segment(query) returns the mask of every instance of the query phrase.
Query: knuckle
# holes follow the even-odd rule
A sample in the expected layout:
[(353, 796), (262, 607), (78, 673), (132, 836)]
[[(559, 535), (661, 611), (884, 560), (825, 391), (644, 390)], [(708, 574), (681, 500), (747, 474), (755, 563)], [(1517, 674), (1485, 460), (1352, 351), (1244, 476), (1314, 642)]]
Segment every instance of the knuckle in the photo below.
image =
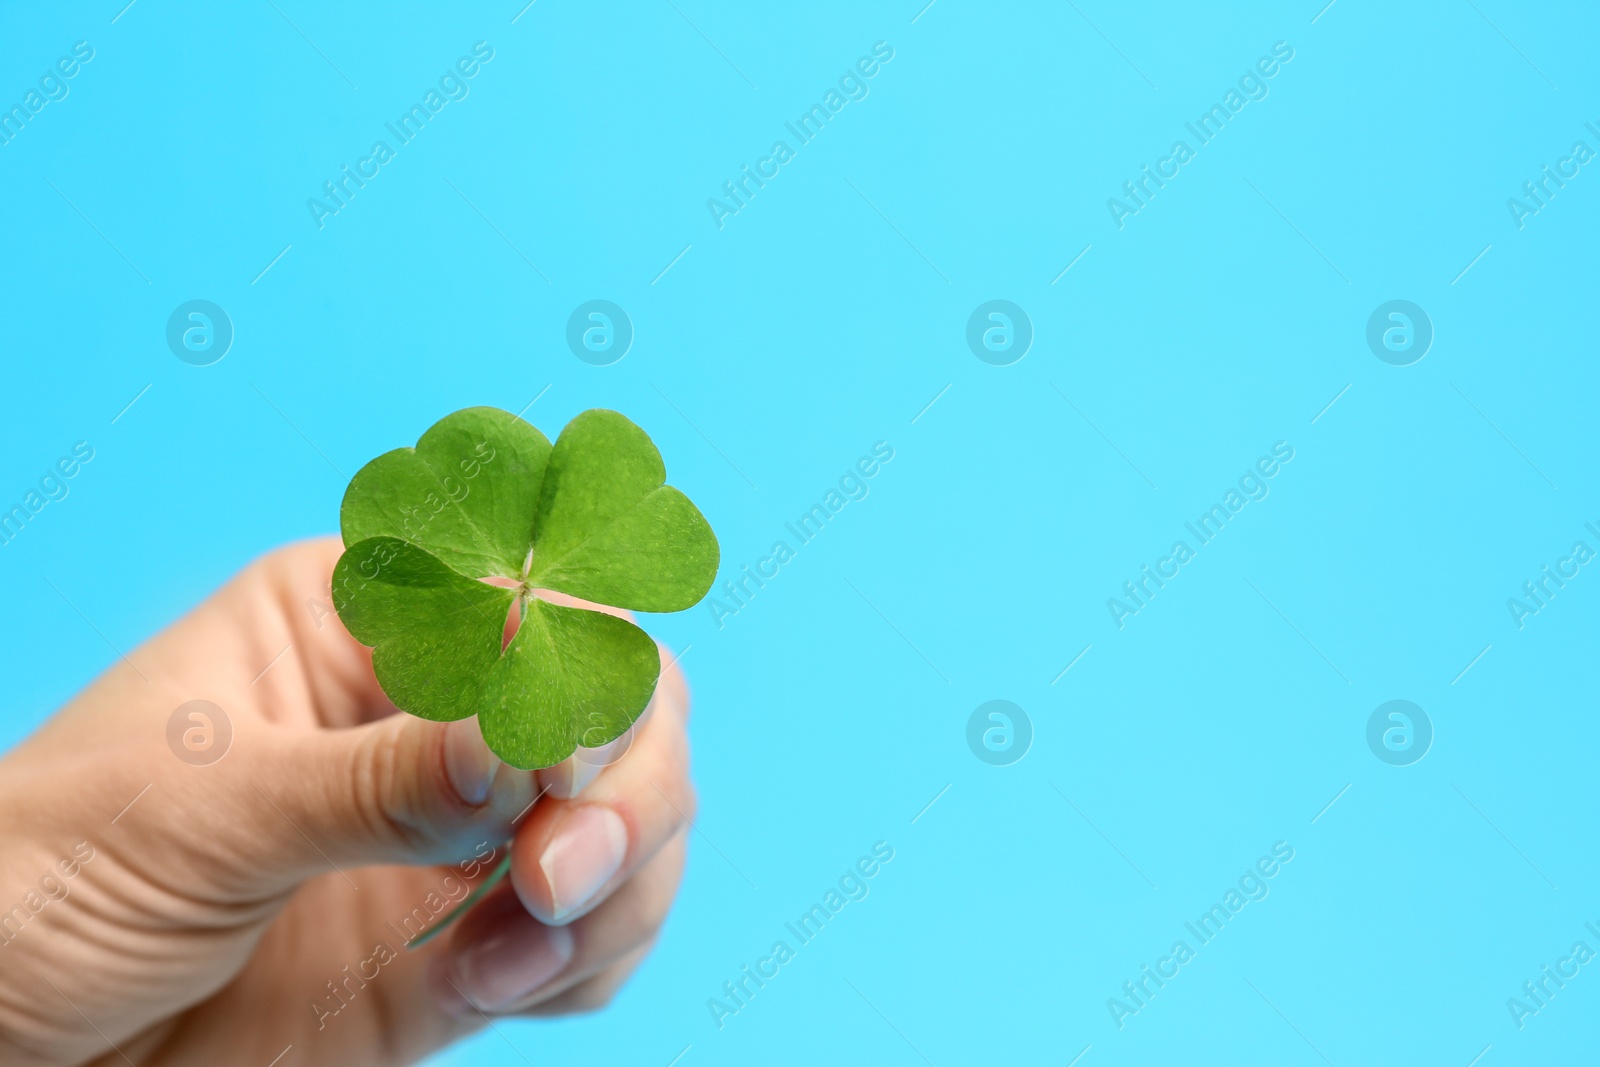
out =
[(593, 1013), (606, 1009), (611, 1005), (620, 989), (620, 982), (605, 981), (597, 984), (593, 984), (577, 992), (574, 1002), (574, 1013)]
[(687, 778), (680, 775), (665, 775), (651, 778), (634, 800), (626, 805), (636, 812), (646, 837), (662, 844), (680, 829), (692, 824), (697, 815), (697, 793)]
[(676, 878), (670, 883), (657, 886), (647, 897), (640, 911), (640, 928), (634, 940), (634, 947), (641, 951), (647, 951), (654, 943), (670, 912), (676, 896)]
[(417, 762), (414, 732), (395, 729), (378, 729), (370, 732), (357, 748), (349, 778), (354, 793), (352, 806), (363, 821), (364, 827), (375, 839), (395, 842), (408, 849), (422, 848), (430, 839), (429, 822), (416, 776), (404, 772), (404, 768)]
[(692, 821), (696, 818), (698, 811), (698, 792), (691, 781), (686, 777), (682, 779), (680, 805), (687, 820)]
[(629, 956), (641, 958), (651, 950), (675, 902), (683, 871), (686, 853), (686, 836), (680, 830), (660, 854), (653, 858), (637, 876), (631, 890), (629, 935), (627, 939)]
[(663, 673), (660, 686), (663, 700), (675, 713), (680, 720), (687, 717), (690, 701), (686, 678), (681, 668), (676, 662), (672, 662)]
[(661, 728), (652, 739), (652, 745), (654, 760), (663, 773), (675, 779), (688, 779), (690, 755), (687, 733), (679, 722), (661, 724)]
[(283, 546), (259, 556), (246, 567), (243, 573), (273, 590), (298, 589), (308, 574), (330, 571), (342, 548), (342, 544), (337, 538), (324, 537)]

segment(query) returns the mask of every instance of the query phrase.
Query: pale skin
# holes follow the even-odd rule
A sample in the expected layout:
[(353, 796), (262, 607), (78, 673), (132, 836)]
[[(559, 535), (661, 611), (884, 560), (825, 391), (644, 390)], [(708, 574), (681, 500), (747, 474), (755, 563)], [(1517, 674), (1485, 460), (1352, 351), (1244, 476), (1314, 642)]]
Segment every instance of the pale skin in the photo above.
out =
[[(57, 1065), (267, 1064), (292, 1045), (283, 1066), (401, 1064), (415, 1060), (504, 1016), (556, 1016), (603, 1007), (648, 952), (678, 888), (695, 800), (688, 773), (687, 688), (676, 666), (666, 666), (646, 715), (608, 752), (534, 772), (505, 767), (484, 748), (474, 719), (441, 725), (396, 712), (373, 677), (370, 655), (327, 610), (326, 589), (341, 544), (332, 538), (283, 548), (253, 563), (194, 611), (117, 663), (0, 762), (0, 1062)], [(180, 705), (200, 698), (223, 708), (234, 733), (225, 757), (203, 766), (179, 757), (168, 743), (168, 720)], [(444, 913), (504, 857), (509, 842), (512, 872), (451, 929), (417, 949), (405, 947), (412, 930)]]

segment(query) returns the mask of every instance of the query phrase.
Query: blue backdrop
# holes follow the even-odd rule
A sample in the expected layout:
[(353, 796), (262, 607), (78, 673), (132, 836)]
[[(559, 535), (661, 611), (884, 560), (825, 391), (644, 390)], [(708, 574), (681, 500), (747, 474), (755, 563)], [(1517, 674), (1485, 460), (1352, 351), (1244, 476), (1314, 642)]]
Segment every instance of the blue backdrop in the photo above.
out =
[[(902, 0), (756, 7), (701, 0), (402, 5), (348, 11), (292, 0), (231, 5), (109, 0), (6, 12), (0, 42), (3, 341), (0, 503), (40, 506), (0, 549), (6, 745), (14, 743), (101, 670), (271, 546), (333, 529), (346, 476), (456, 408), (494, 403), (554, 433), (586, 407), (615, 407), (645, 427), (719, 534), (725, 562), (714, 601), (647, 625), (686, 653), (702, 808), (683, 894), (654, 955), (607, 1013), (556, 1023), (509, 1023), (436, 1059), (452, 1063), (1067, 1063), (1501, 1064), (1576, 1060), (1600, 1019), (1600, 871), (1593, 832), (1600, 483), (1595, 470), (1594, 243), (1600, 206), (1600, 84), (1590, 52), (1600, 18), (1574, 3), (1140, 5)], [(807, 944), (786, 930), (875, 847), (892, 854)], [(782, 939), (794, 953), (752, 997), (725, 991)], [(81, 441), (94, 455), (70, 480), (45, 477)], [(817, 504), (823, 529), (805, 542), (790, 529)]]

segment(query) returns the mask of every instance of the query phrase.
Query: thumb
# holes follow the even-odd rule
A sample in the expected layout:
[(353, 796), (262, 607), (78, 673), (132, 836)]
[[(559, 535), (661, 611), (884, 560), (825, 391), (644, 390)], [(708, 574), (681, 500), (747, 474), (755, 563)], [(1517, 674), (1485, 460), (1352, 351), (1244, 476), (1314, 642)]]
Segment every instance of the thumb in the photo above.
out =
[(442, 724), (398, 713), (364, 725), (267, 737), (245, 780), (244, 803), (258, 810), (269, 844), (262, 850), (260, 875), (289, 885), (315, 874), (374, 863), (425, 864), (454, 862), (485, 841), (497, 844), (510, 838), (516, 821), (531, 807), (537, 796), (534, 773), (503, 765), (486, 747), (475, 718)]

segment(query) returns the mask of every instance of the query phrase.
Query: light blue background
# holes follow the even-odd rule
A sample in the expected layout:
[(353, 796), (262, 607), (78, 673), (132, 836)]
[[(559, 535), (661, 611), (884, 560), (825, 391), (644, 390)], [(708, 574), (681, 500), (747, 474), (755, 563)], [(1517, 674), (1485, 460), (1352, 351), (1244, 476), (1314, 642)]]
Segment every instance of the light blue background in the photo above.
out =
[[(1599, 574), (1588, 567), (1519, 631), (1505, 603), (1600, 521), (1595, 461), (1594, 256), (1600, 174), (1591, 164), (1519, 231), (1505, 203), (1600, 121), (1593, 12), (1572, 4), (1231, 4), (1226, 14), (1177, 4), (905, 2), (768, 6), (695, 0), (330, 8), (292, 0), (231, 6), (116, 1), (10, 10), (0, 21), (0, 99), (9, 105), (80, 38), (96, 56), (0, 155), (4, 223), (0, 494), (8, 506), (80, 438), (97, 457), (0, 555), (6, 743), (14, 743), (113, 660), (114, 652), (46, 583), (54, 582), (119, 648), (137, 644), (273, 545), (334, 529), (345, 475), (457, 407), (487, 403), (519, 411), (550, 434), (591, 406), (618, 408), (645, 427), (720, 536), (727, 574), (755, 560), (877, 440), (896, 458), (723, 629), (705, 607), (649, 624), (688, 655), (701, 814), (682, 897), (653, 956), (605, 1014), (499, 1028), (533, 1062), (699, 1064), (845, 1062), (1418, 1064), (1574, 1062), (1600, 1021), (1600, 975), (1587, 968), (1519, 1031), (1505, 1003), (1600, 919), (1593, 776)], [(1271, 487), (1120, 631), (1106, 601), (1280, 439), (1296, 450)], [(1296, 849), (1270, 889), (1119, 1031), (1106, 1004), (1278, 840)], [(705, 203), (881, 39), (896, 50), (869, 88), (720, 231)], [(720, 1032), (705, 1004), (879, 839), (896, 859)], [(496, 58), (321, 231), (305, 203), (480, 39)], [(1121, 231), (1105, 206), (1279, 40), (1295, 58)], [(567, 314), (593, 297), (626, 307), (637, 338), (616, 366), (580, 363), (563, 343)], [(165, 348), (168, 313), (194, 297), (226, 307), (237, 336), (225, 360), (196, 369)], [(1024, 306), (1037, 335), (1021, 363), (989, 367), (964, 345), (967, 314), (994, 297)], [(1393, 297), (1420, 303), (1437, 332), (1426, 359), (1397, 369), (1365, 347), (1367, 315)], [(1392, 768), (1365, 746), (1367, 715), (1395, 697), (1426, 708), (1437, 735), (1421, 763)], [(967, 715), (996, 697), (1027, 709), (1036, 737), (1020, 763), (992, 768), (966, 749)], [(522, 1062), (488, 1033), (437, 1058), (443, 1064)]]

